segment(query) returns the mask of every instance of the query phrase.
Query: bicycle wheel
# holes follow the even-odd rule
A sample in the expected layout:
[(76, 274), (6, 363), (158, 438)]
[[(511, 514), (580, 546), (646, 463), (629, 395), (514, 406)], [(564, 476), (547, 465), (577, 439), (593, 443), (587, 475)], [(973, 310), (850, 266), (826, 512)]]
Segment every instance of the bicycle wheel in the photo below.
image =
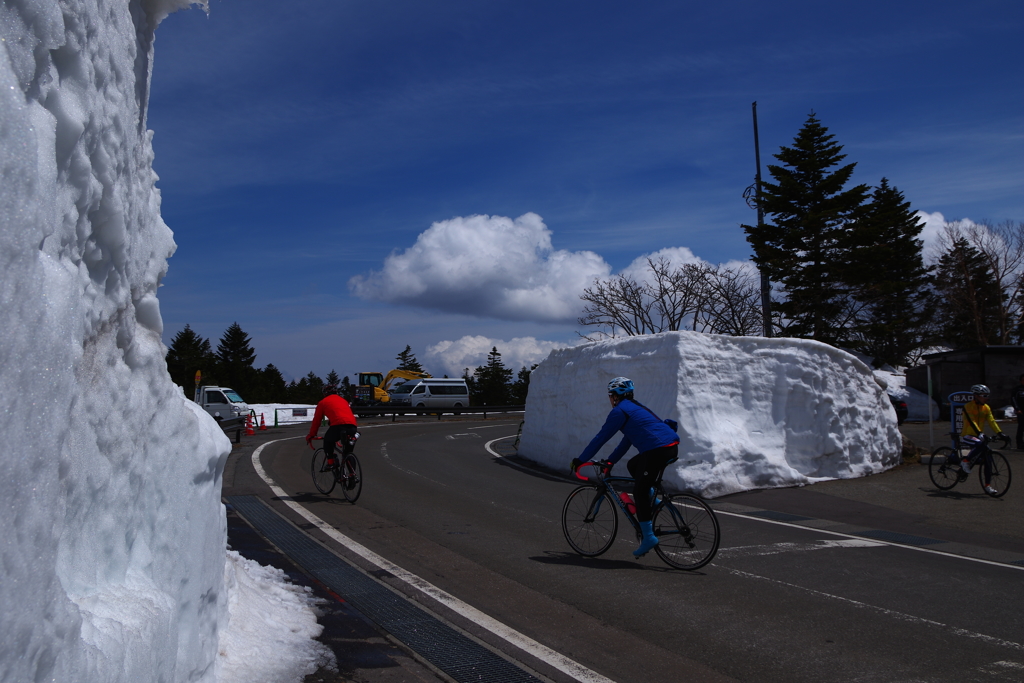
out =
[(343, 493), (346, 499), (351, 503), (355, 503), (360, 496), (362, 485), (361, 467), (357, 458), (354, 454), (350, 454), (344, 457), (340, 479)]
[(318, 491), (325, 495), (330, 494), (334, 487), (336, 482), (335, 474), (333, 470), (326, 467), (326, 454), (322, 448), (316, 450), (311, 461), (311, 472), (314, 484)]
[[(985, 490), (986, 495), (998, 498), (1004, 495), (1009, 488), (1011, 481), (1011, 471), (1007, 460), (1000, 452), (991, 451), (992, 464), (990, 484), (997, 492), (993, 494)], [(977, 466), (980, 483), (984, 491), (985, 482), (984, 469), (984, 464), (979, 462)]]
[(700, 497), (689, 494), (677, 494), (668, 497), (664, 503), (656, 509), (654, 516), (654, 532), (660, 542), (654, 548), (660, 558), (672, 567), (688, 570), (695, 570), (709, 563), (717, 552), (720, 541), (720, 530), (717, 518), (713, 510)]
[(956, 460), (957, 453), (951, 447), (940, 447), (933, 451), (929, 464), (929, 475), (934, 485), (941, 490), (947, 490), (952, 488), (958, 483), (961, 470)]
[(617, 531), (617, 521), (616, 506), (607, 490), (593, 485), (585, 485), (577, 488), (569, 494), (563, 506), (562, 515), (562, 530), (567, 541), (574, 551), (583, 556), (594, 557), (602, 554), (611, 546)]

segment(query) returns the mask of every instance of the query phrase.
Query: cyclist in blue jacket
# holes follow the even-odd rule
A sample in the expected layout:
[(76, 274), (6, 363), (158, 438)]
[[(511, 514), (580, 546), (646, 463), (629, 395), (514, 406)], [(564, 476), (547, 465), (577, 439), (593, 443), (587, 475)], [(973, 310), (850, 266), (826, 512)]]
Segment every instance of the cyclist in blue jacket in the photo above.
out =
[(633, 445), (640, 453), (627, 461), (627, 468), (635, 480), (634, 497), (637, 518), (643, 534), (639, 547), (633, 553), (635, 557), (640, 558), (659, 543), (653, 532), (651, 492), (659, 474), (668, 464), (677, 458), (679, 440), (675, 430), (675, 423), (663, 421), (649, 409), (635, 400), (633, 381), (624, 377), (617, 377), (608, 384), (608, 395), (612, 408), (602, 428), (580, 455), (571, 461), (571, 469), (574, 473), (582, 464), (591, 460), (605, 443), (621, 430), (624, 437), (608, 458), (611, 463), (617, 463)]

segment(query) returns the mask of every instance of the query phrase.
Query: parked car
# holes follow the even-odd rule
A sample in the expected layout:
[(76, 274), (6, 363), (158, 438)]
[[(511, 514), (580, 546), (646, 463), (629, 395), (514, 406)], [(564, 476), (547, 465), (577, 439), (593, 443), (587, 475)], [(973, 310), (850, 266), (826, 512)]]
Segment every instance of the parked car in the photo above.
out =
[(898, 425), (902, 425), (908, 416), (909, 412), (908, 404), (904, 400), (896, 398), (889, 394), (889, 398), (892, 405), (896, 412)]

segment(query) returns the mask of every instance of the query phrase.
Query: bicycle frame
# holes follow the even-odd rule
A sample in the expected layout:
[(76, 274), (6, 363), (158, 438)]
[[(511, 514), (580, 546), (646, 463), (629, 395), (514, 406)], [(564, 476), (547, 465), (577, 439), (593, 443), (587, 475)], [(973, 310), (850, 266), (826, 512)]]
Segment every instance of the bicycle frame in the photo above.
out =
[[(577, 478), (597, 485), (602, 492), (605, 490), (610, 491), (612, 498), (636, 531), (640, 533), (640, 526), (635, 514), (630, 512), (627, 506), (621, 498), (621, 493), (626, 493), (615, 488), (614, 483), (635, 485), (635, 479), (630, 477), (610, 476), (606, 473), (611, 469), (595, 465), (594, 466), (600, 474), (597, 481), (581, 476), (577, 473)], [(654, 495), (651, 502), (652, 513), (656, 512), (655, 500), (666, 500), (666, 495), (659, 479), (654, 486)], [(603, 496), (597, 496), (594, 502), (594, 515), (600, 506)]]

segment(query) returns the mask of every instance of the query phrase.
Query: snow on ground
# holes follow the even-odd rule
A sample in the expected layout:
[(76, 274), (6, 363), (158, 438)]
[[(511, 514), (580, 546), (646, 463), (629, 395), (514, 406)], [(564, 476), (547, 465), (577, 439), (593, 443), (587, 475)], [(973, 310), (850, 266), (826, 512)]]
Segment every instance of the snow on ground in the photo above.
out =
[(250, 409), (254, 412), (258, 424), (262, 418), (268, 428), (277, 425), (291, 424), (305, 422), (311, 422), (314, 416), (316, 406), (309, 404), (298, 404), (272, 403), (270, 404), (248, 404)]
[[(247, 616), (229, 622), (229, 614), (258, 612), (287, 630), (308, 603), (280, 601), (246, 607), (254, 592), (243, 590), (254, 570), (233, 560), (233, 580), (226, 584), (226, 518), (220, 499), (222, 470), (231, 445), (211, 417), (183, 397), (166, 372), (157, 288), (176, 245), (162, 220), (145, 111), (155, 26), (166, 13), (189, 4), (187, 0), (5, 0), (0, 8), (0, 265), (0, 428), (5, 438), (0, 485), (0, 565), (0, 679), (14, 681), (137, 682), (216, 681), (219, 639), (232, 644), (228, 651), (245, 651)], [(288, 658), (275, 653), (261, 659), (277, 673)], [(295, 681), (308, 669), (308, 657), (295, 662)], [(251, 670), (243, 680), (272, 680)], [(288, 642), (312, 638), (308, 627)], [(257, 576), (261, 594), (272, 582)]]
[[(679, 421), (680, 458), (664, 475), (669, 484), (714, 497), (744, 490), (806, 484), (829, 479), (858, 477), (882, 471), (899, 463), (901, 440), (892, 406), (868, 365), (847, 353), (815, 341), (792, 339), (736, 338), (690, 332), (673, 332), (650, 336), (608, 340), (552, 352), (532, 374), (519, 454), (548, 466), (564, 470), (598, 432), (610, 408), (607, 397), (606, 382), (617, 376), (631, 377), (637, 386), (636, 399), (661, 416)], [(606, 456), (619, 441), (614, 437), (598, 455)], [(616, 472), (626, 474), (625, 463), (635, 450), (619, 463)]]
[(886, 391), (895, 398), (905, 401), (908, 406), (908, 421), (929, 421), (929, 402), (931, 405), (931, 415), (933, 420), (937, 420), (939, 415), (938, 406), (934, 399), (929, 399), (927, 394), (906, 386), (906, 375), (887, 366), (880, 369), (872, 370), (875, 377), (886, 386)]
[(314, 639), (323, 631), (312, 610), (316, 602), (307, 589), (290, 584), (281, 570), (263, 566), (229, 550), (225, 571), (225, 583), (228, 589), (228, 608), (232, 627), (221, 634), (218, 661), (218, 680), (222, 683), (300, 683), (305, 675), (313, 673), (322, 666), (336, 671), (336, 661), (332, 651)]

